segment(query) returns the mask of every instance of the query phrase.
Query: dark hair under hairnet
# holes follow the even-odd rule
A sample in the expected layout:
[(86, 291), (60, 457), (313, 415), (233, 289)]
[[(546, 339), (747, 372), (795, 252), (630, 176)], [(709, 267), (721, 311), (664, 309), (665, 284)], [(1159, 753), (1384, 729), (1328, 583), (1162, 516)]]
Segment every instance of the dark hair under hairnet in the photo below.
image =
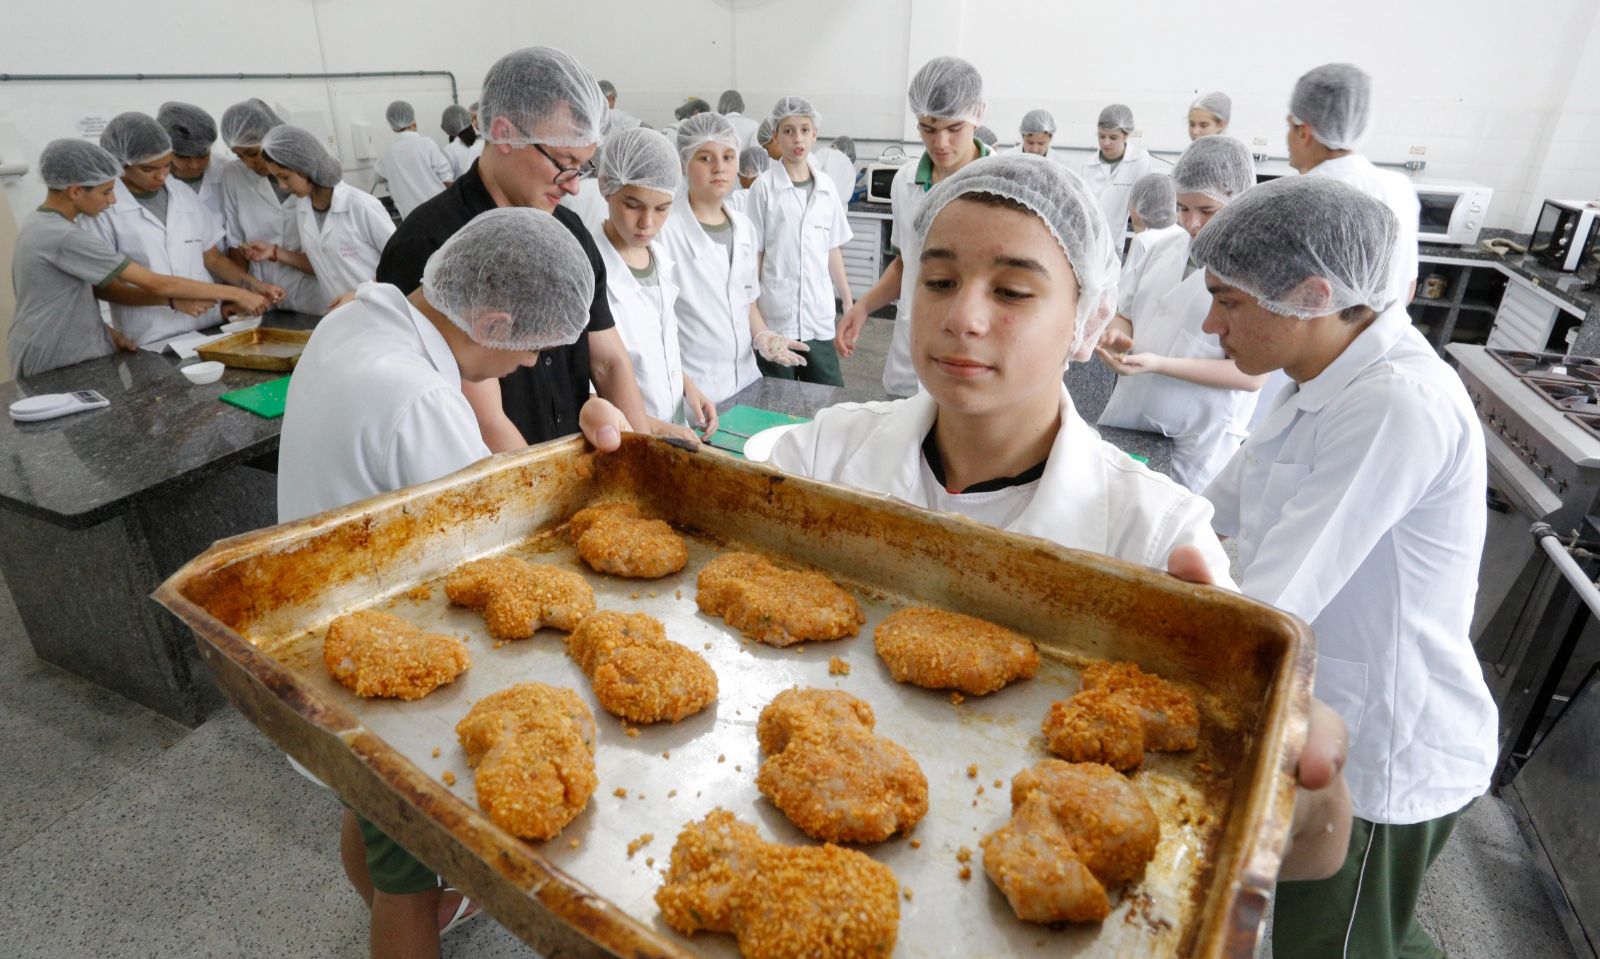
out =
[(736, 112), (741, 113), (745, 108), (745, 102), (741, 94), (736, 89), (727, 89), (721, 95), (718, 103), (717, 112), (723, 114)]
[(160, 106), (155, 118), (168, 133), (175, 154), (184, 157), (198, 157), (208, 155), (218, 136), (217, 126), (210, 115), (203, 109), (192, 104), (175, 101), (168, 101)]

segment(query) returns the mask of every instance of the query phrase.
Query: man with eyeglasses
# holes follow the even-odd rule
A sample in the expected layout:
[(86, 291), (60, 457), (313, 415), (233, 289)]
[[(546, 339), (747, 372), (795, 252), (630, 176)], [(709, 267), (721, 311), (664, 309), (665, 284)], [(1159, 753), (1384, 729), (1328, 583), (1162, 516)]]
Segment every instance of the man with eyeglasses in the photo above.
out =
[(494, 64), (485, 78), (479, 111), (486, 148), (471, 168), (443, 192), (416, 208), (387, 242), (375, 278), (409, 292), (419, 287), (426, 259), (478, 214), (501, 207), (531, 207), (550, 212), (579, 240), (595, 273), (595, 290), (585, 334), (574, 345), (542, 351), (537, 366), (519, 369), (498, 380), (462, 384), (486, 443), (493, 452), (513, 450), (578, 432), (580, 411), (590, 399), (591, 379), (601, 401), (610, 401), (641, 431), (647, 421), (635, 374), (606, 302), (604, 264), (591, 236), (576, 213), (558, 205), (564, 195), (577, 194), (579, 169), (595, 153), (607, 115), (607, 106), (596, 78), (571, 56), (553, 48), (531, 47), (509, 53)]

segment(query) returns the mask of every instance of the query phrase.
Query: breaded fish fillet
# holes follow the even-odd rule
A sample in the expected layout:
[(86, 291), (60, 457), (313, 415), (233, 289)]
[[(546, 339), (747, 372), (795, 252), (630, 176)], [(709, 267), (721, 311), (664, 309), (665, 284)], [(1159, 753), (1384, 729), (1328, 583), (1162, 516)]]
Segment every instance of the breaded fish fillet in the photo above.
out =
[(590, 710), (573, 690), (536, 683), (521, 683), (481, 699), (456, 726), (457, 736), (476, 775), (478, 806), (498, 825), (519, 837), (536, 840), (550, 839), (583, 810), (598, 783), (594, 768), (595, 724)]
[(1016, 679), (1036, 676), (1040, 661), (1034, 644), (1018, 634), (975, 617), (933, 608), (920, 607), (899, 610), (881, 621), (874, 633), (875, 648), (895, 680), (933, 689), (955, 689), (970, 695), (984, 695), (998, 690)]
[(591, 615), (567, 637), (566, 649), (592, 682), (601, 706), (610, 713), (637, 723), (674, 722), (700, 711), (717, 699), (717, 675), (701, 655), (667, 638), (663, 624), (647, 614), (603, 611)]
[(489, 634), (500, 639), (525, 639), (546, 626), (565, 631), (572, 631), (595, 607), (593, 591), (578, 573), (548, 565), (535, 565), (515, 557), (500, 556), (471, 561), (453, 570), (446, 579), (445, 592), (452, 603), (482, 611)]
[(685, 540), (664, 521), (642, 517), (634, 504), (615, 503), (592, 506), (579, 511), (569, 520), (569, 530), (574, 537), (580, 557), (595, 571), (623, 577), (653, 579), (675, 573), (686, 565), (688, 557)]
[(736, 551), (716, 557), (699, 572), (696, 602), (701, 610), (720, 617), (747, 636), (773, 646), (784, 646), (798, 642), (833, 640), (856, 635), (866, 619), (856, 599), (821, 573), (781, 569), (763, 556)]
[(452, 681), (471, 665), (466, 645), (454, 637), (426, 632), (399, 617), (383, 612), (365, 610), (337, 618), (329, 625), (324, 643), (324, 663), (332, 676), (359, 696), (371, 698), (382, 697), (415, 700)]

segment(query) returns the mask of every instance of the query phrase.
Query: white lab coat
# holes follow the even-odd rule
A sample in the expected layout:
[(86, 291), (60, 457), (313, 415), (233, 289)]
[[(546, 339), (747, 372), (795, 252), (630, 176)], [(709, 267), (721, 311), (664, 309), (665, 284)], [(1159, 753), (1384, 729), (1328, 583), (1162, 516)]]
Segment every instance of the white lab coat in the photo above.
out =
[(646, 286), (639, 283), (601, 227), (592, 231), (606, 269), (607, 301), (618, 332), (628, 353), (648, 415), (668, 422), (685, 423), (683, 370), (676, 317), (677, 288), (673, 261), (663, 254), (663, 244), (653, 242), (650, 248), (656, 271), (657, 286)]
[(724, 200), (724, 208), (730, 210), (748, 214), (747, 206), (750, 195), (750, 189), (742, 187), (736, 187)]
[(842, 152), (831, 147), (821, 147), (816, 152), (817, 163), (833, 181), (841, 203), (845, 206), (847, 213), (850, 198), (854, 191), (856, 179), (856, 169), (854, 163)]
[[(221, 181), (224, 167), (229, 164), (240, 162), (230, 155), (226, 157), (213, 154), (197, 188), (192, 186), (202, 203), (212, 215), (219, 225), (225, 225), (222, 203)], [(224, 240), (223, 249), (228, 249)]]
[[(1201, 493), (1243, 442), (1259, 393), (1206, 386), (1159, 374), (1147, 373), (1119, 377), (1098, 423), (1102, 425), (1161, 432), (1174, 440), (1172, 475), (1181, 485)], [(1205, 287), (1205, 271), (1196, 270), (1162, 298), (1148, 319), (1134, 323), (1134, 352), (1150, 352), (1169, 357), (1225, 359), (1218, 337), (1201, 330), (1212, 301)]]
[(382, 250), (395, 231), (394, 223), (383, 204), (371, 195), (340, 181), (334, 188), (330, 206), (320, 227), (310, 197), (296, 198), (294, 202), (298, 231), (306, 254), (313, 266), (325, 305), (374, 278)]
[(601, 234), (601, 225), (608, 217), (608, 204), (600, 192), (597, 176), (580, 178), (578, 194), (563, 194), (560, 204), (577, 213), (598, 244), (604, 240)]
[(402, 220), (418, 206), (444, 190), (446, 184), (454, 180), (455, 174), (449, 161), (436, 143), (414, 131), (398, 131), (395, 139), (374, 166), (377, 176), (388, 183), (391, 195)]
[(760, 310), (770, 329), (792, 339), (831, 341), (835, 335), (837, 314), (829, 268), (829, 252), (853, 238), (833, 182), (812, 157), (807, 157), (814, 186), (810, 193), (794, 184), (785, 166), (777, 161), (752, 184), (746, 210), (754, 226), (759, 250), (764, 253), (761, 277)]
[(1497, 714), (1468, 637), (1485, 525), (1486, 455), (1479, 423), (1460, 379), (1412, 327), (1402, 306), (1385, 312), (1317, 377), (1289, 391), (1205, 494), (1216, 506), (1215, 527), (1238, 542), (1244, 593), (1306, 619), (1317, 636), (1316, 694), (1342, 715), (1351, 737), (1345, 773), (1358, 817), (1379, 823), (1414, 824), (1453, 813), (1487, 788), (1496, 757)]
[(1388, 288), (1397, 303), (1404, 305), (1409, 299), (1410, 286), (1418, 277), (1420, 203), (1413, 185), (1406, 176), (1395, 171), (1379, 169), (1364, 156), (1353, 154), (1327, 160), (1311, 170), (1306, 175), (1325, 176), (1348, 184), (1387, 205), (1400, 222)]
[(609, 135), (615, 132), (635, 128), (644, 125), (640, 119), (618, 108), (610, 108), (607, 113), (607, 117), (603, 131), (603, 135)]
[(723, 246), (710, 238), (696, 219), (686, 194), (681, 189), (668, 218), (655, 243), (674, 264), (674, 278), (678, 288), (676, 307), (677, 332), (683, 371), (713, 403), (720, 403), (761, 378), (753, 349), (749, 315), (750, 307), (758, 298), (759, 290), (754, 229), (747, 217), (723, 205), (733, 229), (732, 262)]
[(1189, 235), (1182, 226), (1175, 224), (1165, 228), (1145, 230), (1134, 235), (1119, 277), (1117, 313), (1136, 321), (1149, 317), (1164, 296), (1182, 281), (1188, 261)]
[(1116, 165), (1102, 162), (1098, 152), (1083, 160), (1078, 169), (1092, 193), (1098, 199), (1107, 223), (1119, 241), (1117, 245), (1119, 253), (1121, 249), (1120, 239), (1126, 231), (1132, 186), (1142, 177), (1152, 171), (1153, 159), (1143, 146), (1129, 140), (1123, 157)]
[[(225, 164), (220, 181), (227, 250), (252, 241), (275, 244), (290, 250), (302, 250), (292, 195), (280, 200), (267, 177), (257, 176), (242, 160)], [(316, 278), (285, 264), (267, 261), (249, 263), (249, 272), (261, 281), (281, 287), (285, 292), (284, 308), (319, 315), (323, 313), (328, 300), (324, 298)]]
[(734, 128), (738, 138), (738, 147), (740, 152), (756, 145), (755, 138), (759, 129), (759, 121), (745, 116), (738, 112), (731, 112), (723, 115)]
[[(1018, 514), (1000, 528), (1163, 570), (1173, 548), (1192, 544), (1200, 549), (1218, 585), (1233, 588), (1227, 557), (1210, 525), (1211, 509), (1207, 501), (1152, 471), (1105, 441), (1077, 414), (1065, 386), (1061, 392), (1062, 421), (1043, 474)], [(925, 392), (899, 401), (840, 405), (822, 410), (814, 420), (781, 436), (768, 463), (785, 472), (893, 497), (911, 505), (981, 516), (990, 493), (949, 495), (932, 476), (920, 448), (937, 415), (936, 401)]]
[(444, 148), (444, 152), (453, 172), (452, 180), (457, 179), (466, 174), (474, 162), (483, 152), (485, 141), (480, 134), (471, 146), (467, 146), (457, 139), (452, 139)]
[(358, 288), (356, 298), (319, 322), (299, 362), (288, 389), (278, 459), (278, 520), (285, 522), (447, 475), (489, 455), (470, 405), (461, 391), (461, 373), (447, 342), (430, 321), (415, 310), (400, 290), (388, 284), (368, 283)]
[[(120, 176), (115, 181), (116, 204), (96, 217), (79, 217), (79, 224), (97, 235), (114, 250), (154, 272), (210, 283), (217, 283), (205, 266), (204, 253), (221, 243), (222, 231), (191, 188), (170, 175), (162, 188), (169, 194), (165, 224), (136, 200)], [(215, 306), (197, 318), (164, 306), (138, 307), (110, 304), (112, 325), (127, 338), (142, 346), (221, 323), (220, 307)]]

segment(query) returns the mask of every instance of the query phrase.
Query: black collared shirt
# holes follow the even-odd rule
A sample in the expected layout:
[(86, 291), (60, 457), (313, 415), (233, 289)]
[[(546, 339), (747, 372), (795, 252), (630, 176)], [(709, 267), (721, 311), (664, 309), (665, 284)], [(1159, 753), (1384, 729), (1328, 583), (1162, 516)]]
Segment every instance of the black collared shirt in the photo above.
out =
[[(531, 445), (577, 432), (579, 412), (590, 393), (590, 352), (586, 335), (572, 345), (542, 350), (537, 366), (519, 369), (500, 380), (503, 409)], [(480, 177), (477, 162), (443, 192), (414, 209), (393, 234), (381, 254), (376, 280), (394, 285), (408, 294), (419, 287), (427, 259), (476, 215), (497, 208)], [(606, 298), (605, 267), (592, 237), (575, 212), (559, 206), (552, 212), (574, 235), (585, 250), (595, 275), (595, 290), (586, 331), (592, 333), (615, 327)]]
[(1049, 458), (1016, 475), (985, 480), (961, 490), (950, 489), (947, 483), (941, 454), (938, 449), (934, 429), (930, 428), (924, 439), (921, 449), (926, 463), (935, 479), (949, 493), (954, 495), (996, 492), (1033, 483), (1042, 479)]

